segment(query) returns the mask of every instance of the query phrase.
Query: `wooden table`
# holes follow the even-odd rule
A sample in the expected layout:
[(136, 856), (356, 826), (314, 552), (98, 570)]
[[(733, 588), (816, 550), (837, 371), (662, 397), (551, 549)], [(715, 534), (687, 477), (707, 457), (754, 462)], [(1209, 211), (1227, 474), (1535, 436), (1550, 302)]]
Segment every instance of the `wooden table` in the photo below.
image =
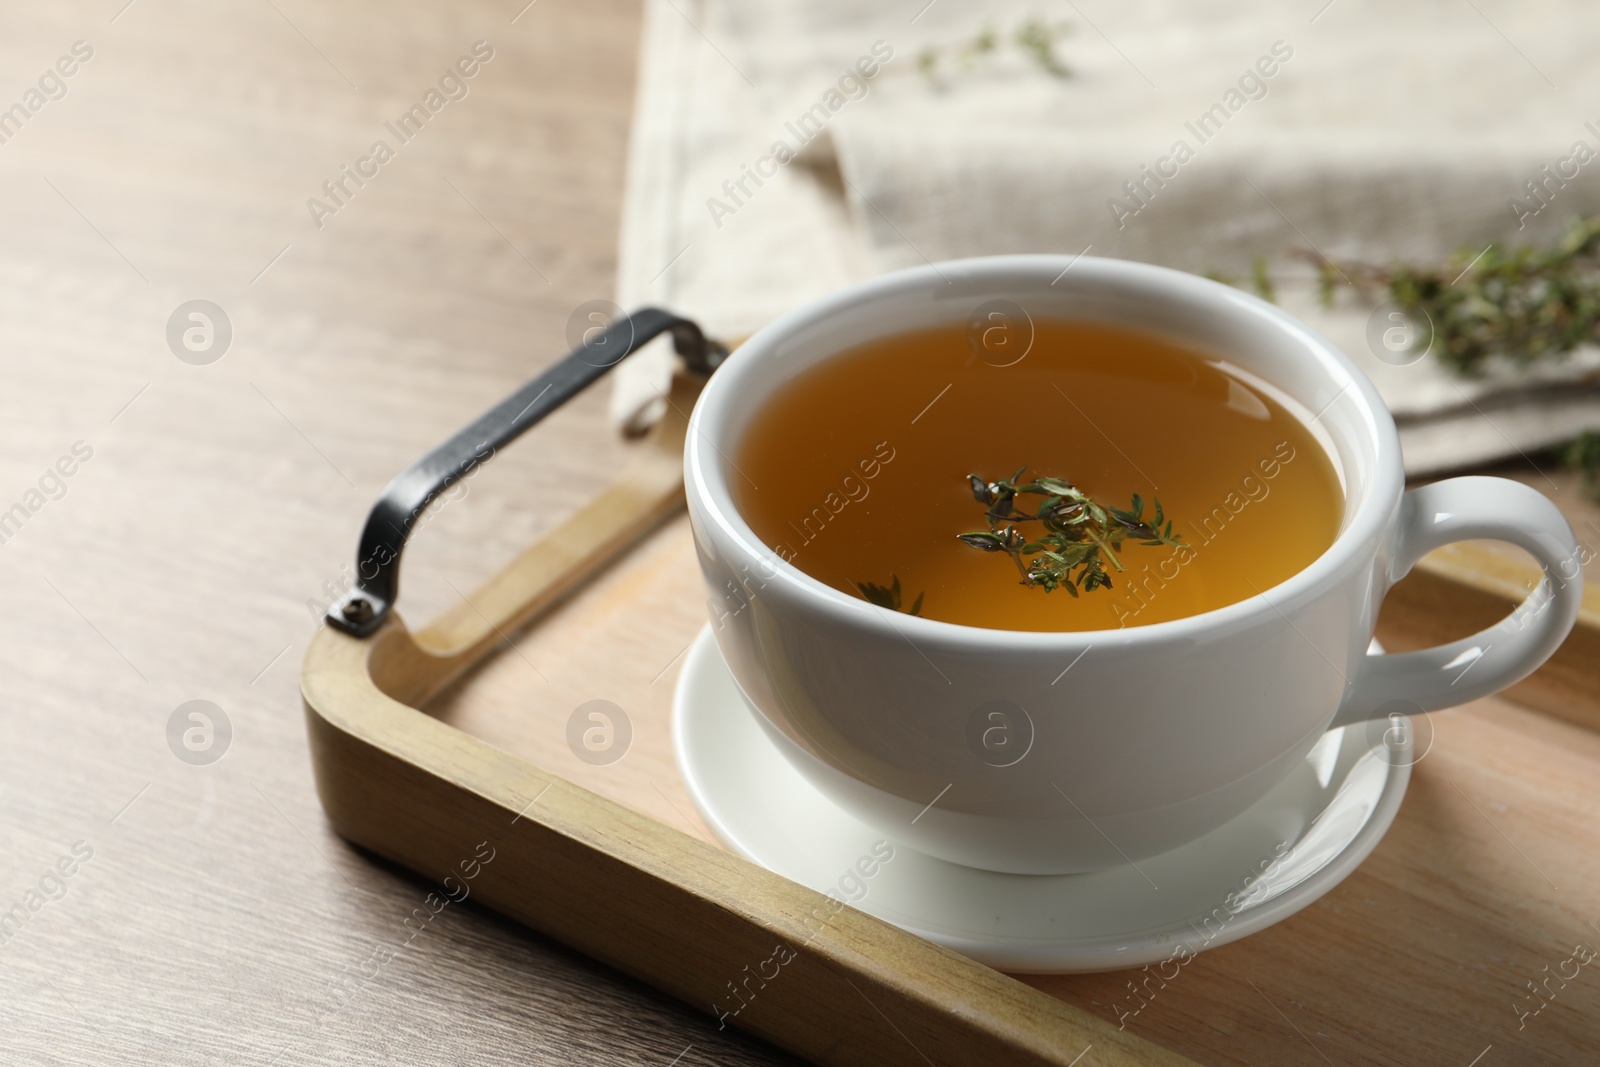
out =
[[(348, 580), (357, 528), (388, 476), (564, 351), (567, 318), (581, 302), (610, 295), (639, 16), (631, 1), (386, 5), (254, 0), (225, 8), (185, 0), (11, 5), (0, 22), (0, 110), (53, 70), (23, 126), (0, 130), (0, 862), (0, 1063), (530, 1063), (714, 1064), (788, 1062), (755, 1041), (465, 902), (406, 926), (433, 887), (349, 848), (329, 830), (312, 787), (296, 674), (319, 607)], [(1476, 768), (1497, 780), (1476, 799), (1448, 786), (1460, 764), (1448, 745), (1420, 771), (1407, 804), (1449, 809), (1470, 848), (1394, 834), (1363, 870), (1299, 919), (1197, 962), (1199, 975), (1244, 958), (1269, 993), (1245, 1015), (1219, 1007), (1257, 994), (1196, 978), (1139, 1021), (1144, 1033), (1221, 1062), (1372, 1059), (1384, 1043), (1358, 1018), (1328, 1018), (1296, 937), (1311, 922), (1347, 930), (1338, 965), (1373, 1003), (1398, 999), (1436, 968), (1476, 967), (1471, 1003), (1437, 1004), (1417, 1019), (1445, 1063), (1471, 1059), (1479, 1029), (1511, 1027), (1510, 974), (1534, 976), (1536, 962), (1492, 958), (1497, 943), (1460, 944), (1457, 925), (1437, 926), (1438, 956), (1374, 975), (1362, 967), (1385, 924), (1431, 921), (1421, 905), (1374, 918), (1374, 903), (1408, 863), (1459, 882), (1470, 910), (1488, 879), (1511, 880), (1528, 901), (1506, 924), (1551, 931), (1549, 963), (1594, 915), (1589, 884), (1551, 896), (1522, 846), (1542, 819), (1544, 844), (1581, 840), (1593, 790), (1544, 817), (1521, 785), (1551, 768)], [(564, 514), (623, 457), (595, 394), (582, 398), (486, 469), (420, 530), (407, 557), (404, 614), (418, 622), (446, 609)], [(586, 690), (581, 669), (535, 680), (541, 656), (506, 656), (436, 712), (514, 751), (538, 752), (570, 706), (633, 685), (639, 706), (663, 706), (677, 644), (667, 641)], [(1573, 757), (1554, 769), (1580, 785), (1594, 738), (1531, 712), (1482, 710), (1440, 720), (1458, 738), (1532, 737)], [(191, 352), (166, 336), (175, 309), (202, 298), (223, 308), (233, 334), (226, 352)], [(1540, 1022), (1551, 1049), (1581, 1048), (1600, 986), (1578, 982)], [(472, 70), (404, 142), (390, 130), (479, 39), (494, 50)], [(1125, 975), (1038, 980), (1073, 1003), (1109, 1019)], [(201, 699), (223, 709), (232, 737), (191, 753), (180, 706)], [(627, 582), (684, 542), (681, 523), (605, 582)], [(642, 791), (639, 806), (693, 833), (704, 830), (672, 795)], [(562, 701), (516, 718), (518, 694), (558, 691)], [(548, 630), (542, 647), (576, 665), (582, 653)], [(606, 584), (572, 612), (605, 610)], [(368, 168), (359, 186), (340, 168)], [(381, 137), (394, 158), (373, 160)]]
[[(402, 924), (432, 887), (354, 851), (329, 831), (311, 784), (296, 669), (315, 623), (306, 603), (340, 581), (368, 506), (393, 472), (566, 349), (565, 321), (580, 302), (610, 295), (639, 22), (633, 1), (391, 5), (261, 0), (223, 6), (183, 0), (9, 5), (0, 19), (0, 109), (18, 100), (81, 39), (92, 52), (0, 146), (0, 511), (24, 505), (0, 551), (0, 914), (22, 907), (0, 943), (0, 1062), (109, 1064), (532, 1063), (719, 1064), (788, 1062), (708, 1018), (467, 903), (446, 907), (414, 938)], [(445, 607), (560, 515), (565, 492), (603, 474), (619, 453), (595, 394), (500, 461), (422, 531), (407, 562), (407, 608), (419, 617)], [(207, 366), (180, 361), (166, 341), (168, 317), (194, 298), (219, 304), (233, 327), (229, 349)], [(224, 757), (205, 766), (182, 762), (168, 744), (168, 718), (191, 699), (219, 705), (233, 729)], [(387, 130), (480, 38), (494, 56), (404, 145)], [(382, 137), (396, 151), (319, 229), (305, 203)], [(40, 479), (77, 442), (93, 455), (58, 482)]]

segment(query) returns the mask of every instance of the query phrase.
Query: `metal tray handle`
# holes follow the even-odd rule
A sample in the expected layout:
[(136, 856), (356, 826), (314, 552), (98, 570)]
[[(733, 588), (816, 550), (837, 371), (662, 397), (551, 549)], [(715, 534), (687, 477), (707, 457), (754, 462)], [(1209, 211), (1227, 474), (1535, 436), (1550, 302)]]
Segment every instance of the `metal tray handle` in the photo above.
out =
[(401, 555), (417, 521), (433, 501), (499, 450), (545, 418), (624, 359), (664, 332), (671, 332), (675, 349), (691, 372), (707, 376), (727, 357), (728, 347), (708, 338), (694, 321), (648, 306), (618, 318), (602, 331), (591, 332), (577, 348), (392, 479), (370, 512), (359, 541), (355, 584), (327, 610), (327, 622), (344, 632), (363, 639), (377, 632), (390, 616), (396, 602)]

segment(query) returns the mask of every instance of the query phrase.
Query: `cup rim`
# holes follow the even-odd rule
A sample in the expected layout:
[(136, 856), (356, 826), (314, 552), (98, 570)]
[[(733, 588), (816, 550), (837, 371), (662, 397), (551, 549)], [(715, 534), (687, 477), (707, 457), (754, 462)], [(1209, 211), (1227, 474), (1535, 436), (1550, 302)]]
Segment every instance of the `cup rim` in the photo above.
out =
[[(1244, 291), (1194, 274), (1152, 264), (1104, 257), (1028, 254), (964, 258), (893, 271), (843, 288), (790, 310), (756, 331), (708, 381), (690, 416), (684, 455), (685, 483), (692, 513), (698, 508), (747, 559), (772, 568), (761, 572), (763, 581), (781, 581), (811, 607), (846, 624), (884, 622), (909, 641), (968, 647), (1002, 644), (1011, 651), (1087, 651), (1087, 647), (1156, 643), (1247, 623), (1264, 611), (1281, 614), (1283, 606), (1307, 598), (1341, 575), (1365, 546), (1377, 545), (1405, 485), (1394, 419), (1370, 380), (1339, 347), (1281, 308)], [(1296, 341), (1339, 389), (1317, 418), (1351, 392), (1359, 399), (1358, 424), (1370, 441), (1373, 463), (1365, 488), (1336, 538), (1314, 561), (1282, 581), (1235, 603), (1177, 619), (1120, 628), (1050, 631), (996, 629), (896, 613), (835, 589), (782, 558), (753, 531), (735, 506), (722, 463), (731, 463), (711, 432), (727, 422), (743, 379), (782, 342), (819, 319), (907, 291), (946, 285), (949, 271), (979, 278), (1021, 271), (1059, 280), (1072, 274), (1137, 285), (1168, 287), (1217, 302), (1220, 309), (1252, 318)]]

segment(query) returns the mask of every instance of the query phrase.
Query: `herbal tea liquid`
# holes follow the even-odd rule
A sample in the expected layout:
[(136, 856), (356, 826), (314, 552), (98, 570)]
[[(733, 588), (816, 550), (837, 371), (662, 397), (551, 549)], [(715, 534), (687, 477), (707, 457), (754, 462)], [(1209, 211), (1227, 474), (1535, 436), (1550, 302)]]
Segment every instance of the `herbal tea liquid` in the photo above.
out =
[[(1229, 371), (1223, 360), (1150, 334), (1099, 323), (1042, 320), (1024, 359), (999, 367), (976, 357), (965, 323), (898, 335), (836, 355), (793, 379), (758, 412), (737, 449), (734, 487), (740, 511), (760, 538), (801, 570), (850, 595), (861, 596), (860, 583), (900, 587), (902, 610), (910, 610), (920, 595), (923, 617), (989, 628), (1036, 631), (1106, 629), (1172, 620), (1215, 609), (1268, 589), (1306, 567), (1332, 544), (1345, 503), (1335, 469), (1309, 429), (1272, 396)], [(1147, 520), (1156, 499), (1186, 547), (1148, 547), (1129, 537), (1115, 551), (1123, 571), (1105, 562), (1113, 586), (1071, 594), (1022, 584), (1017, 564), (1007, 552), (980, 552), (956, 535), (989, 529), (985, 505), (975, 500), (968, 474), (993, 482), (1023, 468), (1023, 480), (1043, 476), (1070, 482), (1101, 506), (1127, 509), (1134, 493), (1142, 497)]]

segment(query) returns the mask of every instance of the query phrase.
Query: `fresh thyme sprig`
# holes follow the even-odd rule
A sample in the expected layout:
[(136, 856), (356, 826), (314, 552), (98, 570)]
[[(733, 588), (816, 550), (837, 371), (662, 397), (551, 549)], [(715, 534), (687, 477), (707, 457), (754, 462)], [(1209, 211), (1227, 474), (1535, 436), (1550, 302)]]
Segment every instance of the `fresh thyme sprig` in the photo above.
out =
[[(1326, 257), (1313, 249), (1295, 248), (1290, 253), (1313, 266), (1320, 303), (1332, 308), (1342, 287), (1369, 301), (1388, 299), (1415, 317), (1422, 312), (1432, 329), (1413, 331), (1413, 350), (1432, 351), (1441, 363), (1463, 376), (1480, 375), (1497, 356), (1524, 368), (1536, 362), (1558, 360), (1583, 344), (1600, 344), (1600, 215), (1574, 221), (1560, 240), (1548, 247), (1521, 245), (1504, 250), (1492, 245), (1480, 251), (1463, 247), (1437, 266), (1397, 262), (1386, 264)], [(1564, 466), (1582, 473), (1587, 494), (1600, 501), (1600, 431), (1586, 430), (1554, 452)], [(1263, 257), (1256, 256), (1249, 281), (1215, 269), (1204, 272), (1208, 278), (1237, 287), (1248, 286), (1266, 300), (1276, 301), (1274, 282)]]
[[(1069, 482), (1048, 476), (1022, 481), (1026, 466), (1007, 479), (989, 482), (973, 474), (967, 477), (975, 500), (985, 506), (989, 530), (959, 534), (961, 542), (986, 552), (1006, 552), (1014, 561), (1024, 586), (1040, 586), (1046, 593), (1062, 587), (1073, 596), (1113, 585), (1105, 564), (1120, 572), (1125, 570), (1116, 550), (1129, 537), (1146, 546), (1186, 547), (1164, 515), (1159, 500), (1154, 501), (1154, 517), (1147, 523), (1142, 499), (1135, 493), (1128, 510), (1101, 506)], [(1020, 496), (1038, 496), (1043, 498), (1032, 513), (1017, 507)], [(1018, 524), (1040, 522), (1043, 532), (1030, 537)]]
[[(1600, 215), (1574, 221), (1560, 239), (1550, 246), (1518, 245), (1504, 250), (1492, 245), (1482, 251), (1464, 247), (1436, 266), (1395, 261), (1387, 265), (1357, 260), (1328, 258), (1312, 249), (1295, 249), (1292, 254), (1312, 264), (1321, 303), (1333, 307), (1342, 288), (1368, 300), (1390, 300), (1415, 317), (1421, 312), (1433, 328), (1414, 332), (1413, 345), (1432, 351), (1442, 364), (1462, 375), (1480, 374), (1498, 357), (1521, 367), (1561, 358), (1583, 344), (1600, 344)], [(1600, 434), (1591, 429), (1558, 450), (1560, 460), (1583, 473), (1589, 494), (1600, 500)], [(1248, 285), (1265, 299), (1275, 300), (1274, 285), (1263, 258), (1257, 256)], [(1242, 279), (1211, 270), (1207, 276), (1230, 285), (1243, 286)]]
[[(1055, 78), (1064, 79), (1071, 77), (1071, 71), (1056, 54), (1056, 42), (1071, 29), (1068, 23), (1049, 24), (1038, 18), (1031, 18), (1018, 26), (1009, 37), (1010, 42), (1027, 54), (1040, 69)], [(970, 70), (980, 57), (997, 52), (1002, 44), (1002, 38), (992, 26), (985, 26), (977, 35), (956, 48), (933, 46), (925, 47), (917, 56), (917, 69), (935, 85), (942, 85), (941, 68), (952, 59), (962, 71)]]
[(891, 574), (891, 586), (885, 587), (869, 582), (854, 582), (864, 599), (878, 606), (897, 611), (906, 610), (909, 615), (920, 615), (923, 603), (924, 593), (919, 593), (909, 609), (902, 609), (902, 587), (897, 575)]
[[(1441, 264), (1381, 263), (1329, 258), (1311, 249), (1296, 249), (1294, 254), (1312, 264), (1322, 304), (1332, 307), (1342, 286), (1368, 299), (1389, 299), (1411, 313), (1424, 312), (1433, 331), (1418, 331), (1414, 343), (1431, 347), (1444, 364), (1465, 375), (1480, 374), (1488, 362), (1499, 356), (1521, 365), (1557, 358), (1586, 343), (1600, 343), (1600, 216), (1576, 220), (1561, 239), (1549, 247), (1522, 245), (1509, 248), (1460, 249)], [(1272, 300), (1271, 283), (1258, 263), (1251, 282), (1260, 295)]]
[[(1264, 256), (1258, 255), (1253, 258), (1249, 286), (1258, 296), (1270, 302), (1276, 302), (1276, 288), (1270, 272), (1268, 260)], [(1246, 281), (1235, 275), (1215, 269), (1203, 271), (1204, 276), (1215, 281), (1238, 288), (1244, 287)]]

